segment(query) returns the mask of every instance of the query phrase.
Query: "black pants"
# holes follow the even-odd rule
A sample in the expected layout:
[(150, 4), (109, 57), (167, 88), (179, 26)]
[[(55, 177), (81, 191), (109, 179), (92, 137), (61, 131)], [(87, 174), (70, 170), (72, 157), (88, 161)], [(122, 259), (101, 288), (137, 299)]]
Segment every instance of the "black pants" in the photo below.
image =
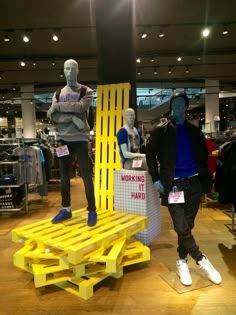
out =
[(202, 259), (203, 255), (199, 249), (192, 234), (192, 230), (194, 226), (194, 222), (198, 211), (201, 199), (202, 191), (200, 182), (197, 176), (186, 178), (181, 178), (173, 181), (173, 186), (177, 187), (178, 191), (184, 191), (185, 203), (173, 204), (168, 204), (168, 208), (173, 222), (174, 228), (177, 234), (178, 238), (178, 246), (177, 250), (180, 258), (182, 259), (186, 258), (188, 254), (197, 262)]
[(92, 173), (89, 155), (88, 148), (88, 142), (84, 141), (85, 142), (73, 143), (67, 143), (63, 142), (62, 144), (67, 144), (70, 154), (65, 156), (59, 157), (59, 164), (61, 183), (61, 188), (62, 206), (67, 207), (71, 205), (70, 183), (71, 171), (72, 163), (74, 158), (76, 157), (78, 162), (80, 166), (80, 173), (84, 183), (85, 191), (86, 196), (88, 204), (88, 210), (92, 211), (96, 209), (95, 202), (93, 181), (92, 180)]

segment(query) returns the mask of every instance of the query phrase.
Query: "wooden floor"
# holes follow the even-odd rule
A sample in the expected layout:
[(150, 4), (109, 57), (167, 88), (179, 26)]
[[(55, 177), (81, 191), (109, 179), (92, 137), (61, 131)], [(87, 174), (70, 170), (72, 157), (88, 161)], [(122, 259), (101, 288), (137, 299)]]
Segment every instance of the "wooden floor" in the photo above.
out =
[[(30, 196), (30, 210), (28, 214), (6, 215), (0, 215), (0, 315), (79, 315), (92, 314), (165, 315), (185, 315), (189, 314), (196, 315), (236, 315), (236, 237), (225, 225), (231, 223), (231, 219), (226, 215), (222, 208), (210, 207), (202, 207), (199, 212), (194, 230), (194, 234), (202, 251), (206, 254), (213, 264), (221, 273), (223, 280), (221, 285), (212, 285), (180, 294), (163, 279), (162, 275), (175, 270), (176, 250), (176, 236), (167, 210), (164, 206), (161, 210), (162, 218), (162, 234), (151, 244), (151, 262), (126, 267), (123, 278), (118, 279), (108, 278), (95, 287), (94, 296), (88, 300), (84, 300), (53, 285), (35, 289), (32, 275), (13, 266), (13, 255), (22, 245), (16, 244), (11, 241), (11, 230), (34, 222), (53, 217), (60, 208), (60, 192), (55, 187), (48, 196), (42, 199), (37, 195)], [(83, 187), (81, 179), (77, 179), (72, 185), (73, 209), (78, 209), (86, 206)], [(196, 264), (190, 260), (190, 267), (197, 270)]]

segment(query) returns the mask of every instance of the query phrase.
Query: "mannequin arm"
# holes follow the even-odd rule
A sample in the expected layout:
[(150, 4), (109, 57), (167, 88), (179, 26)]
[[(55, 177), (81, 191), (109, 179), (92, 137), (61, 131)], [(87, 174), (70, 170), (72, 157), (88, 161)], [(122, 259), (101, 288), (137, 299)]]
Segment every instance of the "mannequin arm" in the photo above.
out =
[(91, 90), (87, 92), (85, 96), (84, 96), (78, 101), (59, 102), (55, 103), (52, 104), (53, 108), (54, 111), (65, 112), (69, 112), (82, 113), (86, 111), (92, 105), (93, 95), (93, 91)]
[(123, 143), (125, 144), (121, 144), (120, 146), (120, 150), (121, 149), (123, 154), (126, 159), (133, 159), (137, 157), (145, 157), (145, 154), (137, 153), (133, 153), (129, 151), (128, 150), (127, 144)]

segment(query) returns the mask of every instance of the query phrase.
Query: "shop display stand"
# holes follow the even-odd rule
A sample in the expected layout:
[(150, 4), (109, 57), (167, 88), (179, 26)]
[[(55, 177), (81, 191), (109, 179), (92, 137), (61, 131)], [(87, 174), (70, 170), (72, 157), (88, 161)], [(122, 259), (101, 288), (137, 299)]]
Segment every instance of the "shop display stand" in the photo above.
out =
[(159, 193), (156, 190), (153, 184), (151, 177), (147, 171), (139, 170), (128, 170), (123, 169), (114, 171), (114, 207), (116, 211), (125, 212), (132, 214), (140, 215), (145, 216), (148, 220), (148, 225), (146, 228), (135, 235), (136, 239), (143, 243), (144, 245), (149, 246), (161, 233), (160, 199)]
[[(0, 161), (0, 172), (3, 174), (6, 169), (14, 170), (17, 175), (14, 183), (8, 183), (0, 185), (0, 189), (5, 190), (5, 195), (1, 195), (2, 203), (0, 209), (0, 213), (18, 212), (24, 210), (28, 213), (28, 192), (26, 180), (26, 175), (25, 158), (20, 156), (18, 160), (4, 160)], [(15, 148), (24, 146), (24, 141), (17, 139), (9, 138), (7, 139), (0, 139), (0, 150), (3, 151), (8, 148)], [(13, 206), (13, 188), (19, 189), (23, 188), (23, 198), (19, 205)], [(4, 197), (5, 201), (2, 201)]]
[[(12, 240), (24, 246), (14, 254), (14, 265), (34, 276), (35, 288), (53, 284), (71, 293), (84, 299), (88, 299), (93, 296), (95, 286), (107, 277), (119, 278), (123, 276), (123, 267), (130, 265), (150, 261), (150, 249), (133, 237), (147, 227), (147, 216), (114, 211), (114, 186), (113, 179), (114, 169), (120, 168), (120, 159), (114, 130), (121, 127), (123, 110), (128, 107), (129, 99), (130, 84), (113, 84), (98, 87), (96, 127), (95, 187), (95, 192), (98, 221), (96, 225), (92, 227), (87, 226), (87, 209), (85, 208), (74, 211), (72, 219), (54, 225), (49, 219), (18, 228), (12, 231)], [(115, 112), (110, 110), (110, 104), (114, 103), (116, 108)]]

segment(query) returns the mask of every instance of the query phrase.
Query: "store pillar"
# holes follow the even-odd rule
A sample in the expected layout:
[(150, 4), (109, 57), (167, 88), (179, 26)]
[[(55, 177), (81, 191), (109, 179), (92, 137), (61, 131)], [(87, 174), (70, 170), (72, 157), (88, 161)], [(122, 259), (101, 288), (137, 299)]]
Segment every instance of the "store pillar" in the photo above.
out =
[(22, 112), (23, 130), (23, 134), (24, 138), (36, 138), (36, 114), (35, 105), (32, 101), (34, 97), (34, 86), (32, 85), (26, 85), (21, 87)]
[(217, 80), (206, 80), (205, 83), (206, 94), (205, 97), (205, 119), (206, 127), (208, 123), (210, 128), (207, 128), (206, 132), (208, 131), (213, 134), (217, 133), (219, 130), (219, 119), (220, 121), (219, 114), (219, 81)]
[(134, 0), (119, 0), (121, 1), (113, 0), (100, 0), (96, 2), (96, 22), (97, 40), (98, 84), (100, 85), (122, 83), (131, 83), (130, 100), (130, 105), (136, 112), (136, 65), (135, 42), (136, 31), (135, 14), (135, 9)]

